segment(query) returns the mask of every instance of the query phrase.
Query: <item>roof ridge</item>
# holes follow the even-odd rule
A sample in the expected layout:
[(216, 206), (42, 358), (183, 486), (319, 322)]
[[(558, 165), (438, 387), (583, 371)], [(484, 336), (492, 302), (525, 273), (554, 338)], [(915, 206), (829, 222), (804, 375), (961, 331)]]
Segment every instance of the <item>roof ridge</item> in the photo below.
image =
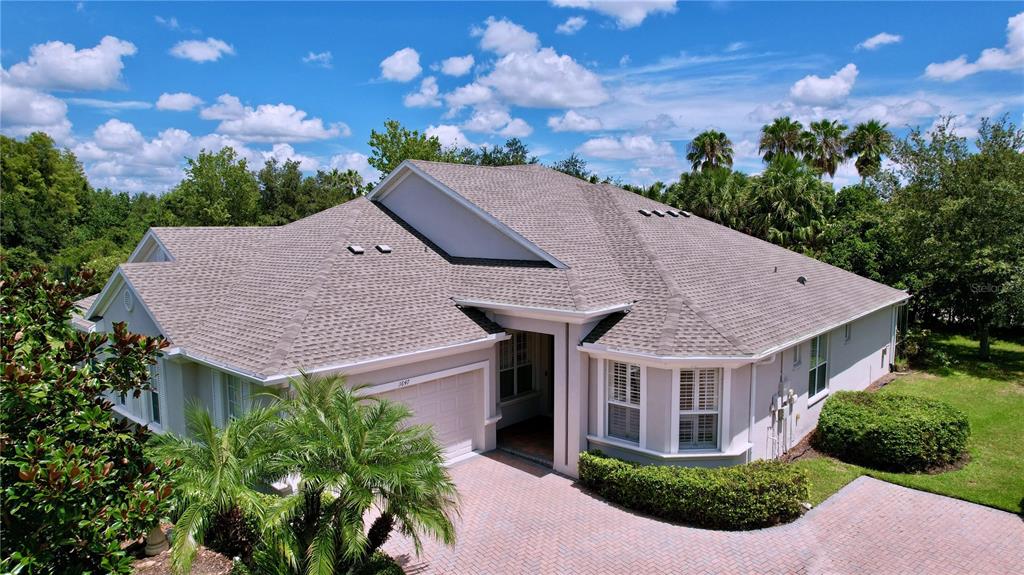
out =
[(335, 264), (350, 239), (349, 237), (359, 217), (363, 214), (364, 206), (359, 205), (349, 211), (339, 228), (336, 241), (330, 247), (317, 272), (310, 280), (308, 288), (302, 295), (296, 308), (287, 319), (278, 342), (268, 356), (265, 368), (269, 374), (282, 370), (293, 345), (301, 331), (310, 311), (315, 304), (318, 295), (329, 274), (334, 271)]
[(687, 307), (707, 325), (742, 352), (749, 353), (747, 346), (740, 340), (720, 327), (707, 312), (699, 307), (689, 298), (685, 294), (676, 282), (662, 260), (657, 251), (653, 249), (638, 231), (636, 220), (630, 217), (628, 212), (619, 200), (620, 193), (633, 193), (611, 185), (612, 191), (605, 187), (601, 188), (620, 211), (625, 211), (626, 215), (624, 219), (632, 234), (651, 262), (654, 270), (662, 280), (671, 295), (668, 301), (668, 307), (661, 337), (658, 343), (658, 351), (670, 349), (670, 339), (674, 339), (678, 331), (680, 315), (683, 306)]

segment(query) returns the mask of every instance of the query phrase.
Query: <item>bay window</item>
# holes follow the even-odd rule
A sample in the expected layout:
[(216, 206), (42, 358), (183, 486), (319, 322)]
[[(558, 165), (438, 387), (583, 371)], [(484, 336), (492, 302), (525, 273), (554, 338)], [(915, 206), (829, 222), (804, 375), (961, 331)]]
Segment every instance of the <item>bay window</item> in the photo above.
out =
[(641, 387), (641, 369), (639, 365), (617, 362), (612, 361), (609, 366), (607, 378), (607, 436), (635, 443), (640, 443), (642, 388)]
[(722, 368), (707, 368), (705, 369), (683, 369), (679, 371), (678, 389), (679, 393), (678, 450), (717, 448), (719, 443), (720, 413), (722, 378)]

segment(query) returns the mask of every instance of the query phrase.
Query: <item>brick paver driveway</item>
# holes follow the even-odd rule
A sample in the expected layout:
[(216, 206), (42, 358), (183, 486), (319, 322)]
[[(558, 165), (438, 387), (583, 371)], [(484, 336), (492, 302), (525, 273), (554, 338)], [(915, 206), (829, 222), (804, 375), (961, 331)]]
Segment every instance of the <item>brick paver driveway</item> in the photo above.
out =
[(458, 526), (458, 543), (451, 549), (429, 542), (417, 558), (409, 541), (397, 537), (385, 547), (411, 573), (506, 574), (562, 573), (581, 574), (801, 573), (902, 574), (985, 573), (1004, 575), (1024, 572), (1024, 523), (1019, 516), (945, 497), (912, 490), (865, 477), (860, 478), (792, 524), (751, 532), (711, 531), (675, 525), (630, 513), (584, 492), (569, 479), (508, 455), (488, 454), (456, 465), (450, 470), (462, 495), (462, 516)]

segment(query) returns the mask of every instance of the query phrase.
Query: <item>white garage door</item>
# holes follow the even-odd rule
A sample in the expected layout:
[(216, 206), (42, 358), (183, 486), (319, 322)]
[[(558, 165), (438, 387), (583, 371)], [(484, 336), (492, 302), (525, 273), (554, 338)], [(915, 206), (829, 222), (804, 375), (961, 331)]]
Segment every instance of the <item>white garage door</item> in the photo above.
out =
[(414, 413), (411, 423), (433, 425), (435, 437), (444, 450), (446, 459), (451, 459), (473, 451), (475, 437), (482, 437), (483, 416), (482, 405), (483, 371), (476, 370), (468, 372), (423, 382), (396, 390), (379, 394), (382, 398), (407, 404)]

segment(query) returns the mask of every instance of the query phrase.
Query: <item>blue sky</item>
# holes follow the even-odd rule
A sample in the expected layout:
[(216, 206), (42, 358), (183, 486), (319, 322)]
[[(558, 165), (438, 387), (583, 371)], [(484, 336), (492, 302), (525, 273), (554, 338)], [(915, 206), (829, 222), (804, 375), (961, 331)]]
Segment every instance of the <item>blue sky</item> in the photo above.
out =
[[(939, 114), (953, 114), (960, 134), (973, 137), (981, 117), (1008, 114), (1019, 124), (1024, 116), (1024, 15), (1020, 3), (927, 3), (607, 2), (556, 0), (550, 3), (14, 3), (0, 4), (2, 43), (2, 131), (13, 136), (41, 129), (78, 154), (94, 185), (129, 191), (164, 191), (179, 180), (184, 157), (228, 144), (258, 165), (269, 157), (299, 159), (304, 169), (353, 168), (376, 180), (366, 162), (368, 134), (389, 118), (438, 136), (446, 144), (494, 145), (517, 135), (548, 163), (578, 152), (597, 173), (636, 183), (675, 179), (685, 166), (685, 144), (707, 127), (724, 130), (734, 142), (737, 167), (752, 173), (762, 169), (755, 146), (760, 125), (785, 113), (806, 122), (826, 116), (850, 124), (876, 117), (901, 134), (907, 126), (930, 127)], [(836, 175), (839, 185), (855, 178), (852, 164)]]

